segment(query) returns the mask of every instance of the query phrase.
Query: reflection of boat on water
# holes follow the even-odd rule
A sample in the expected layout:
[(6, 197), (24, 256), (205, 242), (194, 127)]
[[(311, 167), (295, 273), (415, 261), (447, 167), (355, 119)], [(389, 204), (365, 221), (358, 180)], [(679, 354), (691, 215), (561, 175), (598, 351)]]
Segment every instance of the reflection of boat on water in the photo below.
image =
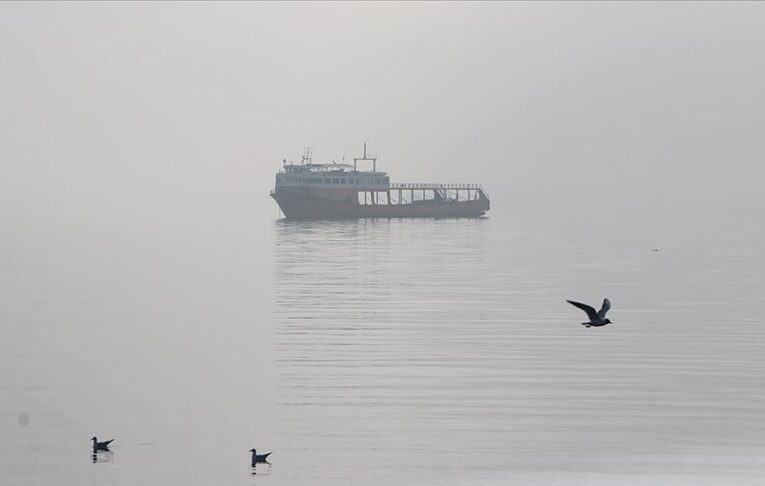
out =
[[(354, 158), (354, 164), (314, 164), (311, 159), (311, 150), (307, 149), (300, 164), (284, 162), (283, 169), (276, 174), (275, 188), (270, 194), (275, 200), (287, 218), (302, 219), (379, 217), (384, 218), (405, 217), (478, 217), (484, 215), (490, 205), (489, 198), (483, 187), (477, 184), (459, 184), (391, 183), (388, 174), (376, 170), (377, 157), (367, 155), (365, 143), (363, 157)], [(358, 171), (358, 162), (372, 162), (372, 171)]]

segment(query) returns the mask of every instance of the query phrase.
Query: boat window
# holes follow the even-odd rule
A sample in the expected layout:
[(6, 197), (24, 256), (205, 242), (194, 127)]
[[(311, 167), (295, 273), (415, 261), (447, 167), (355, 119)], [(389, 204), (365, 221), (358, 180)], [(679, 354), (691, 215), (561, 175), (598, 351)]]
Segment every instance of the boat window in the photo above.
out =
[(341, 179), (341, 184), (345, 184), (347, 183), (346, 179), (342, 178), (344, 179)]
[(339, 184), (339, 179), (337, 178), (333, 178), (333, 184)]
[(324, 184), (329, 184), (331, 183), (331, 179), (329, 178), (325, 178), (324, 180)]
[(375, 184), (381, 184), (381, 180), (380, 178), (376, 178), (375, 180)]

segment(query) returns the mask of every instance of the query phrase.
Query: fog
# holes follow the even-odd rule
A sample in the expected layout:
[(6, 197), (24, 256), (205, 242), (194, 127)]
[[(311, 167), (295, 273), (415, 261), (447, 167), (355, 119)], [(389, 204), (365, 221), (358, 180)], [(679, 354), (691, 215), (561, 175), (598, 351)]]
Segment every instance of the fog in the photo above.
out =
[[(320, 485), (395, 484), (760, 484), (765, 468), (765, 330), (761, 324), (765, 231), (761, 221), (765, 110), (765, 5), (761, 3), (138, 3), (0, 3), (0, 425), (0, 476), (18, 484), (199, 485), (253, 483), (248, 450), (274, 451), (273, 468), (258, 466), (258, 484)], [(353, 221), (283, 221), (269, 191), (283, 159), (298, 161), (305, 147), (313, 147), (315, 162), (347, 161), (360, 154), (364, 141), (394, 182), (481, 182), (492, 197), (487, 219), (373, 219)], [(570, 299), (597, 305), (608, 296), (614, 325), (589, 330), (578, 325), (585, 315), (565, 302)], [(91, 436), (115, 440), (113, 454), (91, 454)]]
[(104, 219), (127, 222), (146, 218), (191, 219), (205, 212), (223, 215), (231, 208), (277, 217), (276, 205), (267, 195), (282, 158), (298, 160), (305, 146), (314, 147), (315, 161), (328, 162), (358, 155), (365, 140), (395, 182), (483, 182), (492, 196), (493, 211), (571, 208), (720, 208), (732, 210), (760, 207), (765, 114), (764, 6), (756, 3), (613, 3), (224, 3), (91, 3), (5, 4), (0, 5), (0, 65), (3, 107), (0, 111), (0, 210), (6, 221)]

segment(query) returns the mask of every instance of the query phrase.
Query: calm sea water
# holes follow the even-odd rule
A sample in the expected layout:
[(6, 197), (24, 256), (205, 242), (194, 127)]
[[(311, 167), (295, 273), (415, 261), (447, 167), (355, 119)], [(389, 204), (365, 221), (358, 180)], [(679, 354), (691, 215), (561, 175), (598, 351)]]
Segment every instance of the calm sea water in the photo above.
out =
[[(240, 485), (709, 484), (765, 485), (765, 326), (761, 317), (765, 277), (765, 231), (758, 219), (735, 215), (689, 218), (655, 214), (592, 218), (591, 226), (565, 216), (493, 212), (489, 218), (474, 220), (381, 220), (294, 222), (269, 219), (250, 221), (245, 211), (232, 220), (49, 223), (6, 221), (0, 246), (0, 484)], [(597, 305), (607, 296), (613, 301), (612, 326), (587, 329), (579, 325), (585, 315), (564, 302), (572, 298)], [(115, 438), (113, 453), (91, 458), (89, 438)], [(270, 464), (250, 469), (248, 449), (274, 450)]]

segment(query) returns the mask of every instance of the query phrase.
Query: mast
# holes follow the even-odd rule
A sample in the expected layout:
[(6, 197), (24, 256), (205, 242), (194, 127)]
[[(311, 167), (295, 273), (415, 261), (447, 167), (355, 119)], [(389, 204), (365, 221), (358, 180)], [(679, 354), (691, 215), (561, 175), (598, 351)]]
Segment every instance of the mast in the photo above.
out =
[(306, 163), (310, 165), (312, 162), (312, 147), (306, 147), (303, 155), (302, 156), (301, 165), (305, 165)]
[(358, 158), (354, 158), (354, 171), (357, 171), (357, 165), (358, 161), (372, 161), (373, 165), (373, 169), (372, 172), (376, 172), (376, 164), (377, 156), (373, 155), (367, 155), (367, 144), (368, 143), (364, 142), (363, 149), (363, 157)]

